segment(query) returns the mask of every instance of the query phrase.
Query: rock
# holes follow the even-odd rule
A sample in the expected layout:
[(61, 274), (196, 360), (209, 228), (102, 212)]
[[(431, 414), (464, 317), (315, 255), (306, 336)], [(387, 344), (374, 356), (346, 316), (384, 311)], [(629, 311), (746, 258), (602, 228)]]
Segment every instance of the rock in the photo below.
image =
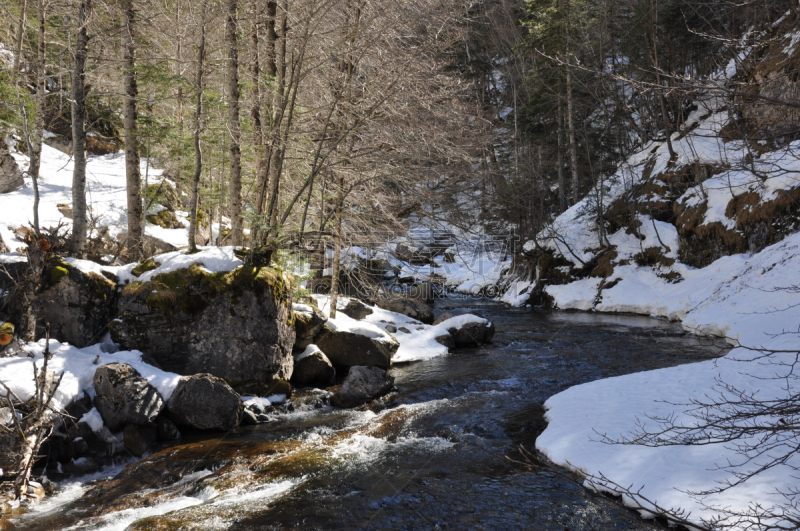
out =
[(330, 384), (333, 380), (335, 376), (335, 370), (331, 362), (327, 356), (314, 345), (310, 345), (304, 352), (296, 357), (292, 381), (299, 385), (310, 386), (324, 386)]
[[(144, 256), (152, 256), (177, 250), (175, 246), (165, 241), (149, 235), (143, 235), (143, 252)], [(127, 232), (122, 232), (117, 236), (117, 240), (124, 246), (124, 250), (119, 254), (123, 257), (128, 258), (126, 241), (127, 243)], [(133, 259), (137, 260), (138, 258)]]
[(437, 342), (449, 349), (453, 349), (456, 348), (456, 344), (455, 339), (449, 332), (445, 334), (441, 335), (434, 338)]
[[(457, 316), (458, 321), (451, 324), (450, 319), (440, 324), (453, 336), (456, 348), (465, 348), (474, 347), (491, 342), (495, 332), (494, 324), (491, 321), (472, 315), (467, 314), (466, 316)], [(472, 319), (466, 322), (466, 318)]]
[(23, 175), (18, 166), (16, 161), (7, 149), (0, 149), (0, 194), (8, 193), (17, 189), (24, 185)]
[(225, 381), (210, 374), (198, 374), (193, 376), (182, 377), (167, 404), (171, 418), (178, 424), (186, 425), (200, 429), (207, 429), (230, 430), (238, 426), (241, 421), (244, 407), (240, 397)]
[(4, 241), (1, 234), (0, 235), (0, 253), (5, 253), (9, 252), (9, 248), (8, 247)]
[(396, 293), (395, 296), (385, 297), (376, 302), (377, 306), (386, 310), (402, 314), (430, 325), (434, 320), (433, 312), (431, 307), (423, 301), (405, 297), (405, 296)]
[(328, 318), (318, 309), (304, 304), (293, 304), (296, 339), (294, 345), (294, 350), (300, 350), (304, 349), (313, 343), (315, 337), (322, 329)]
[(398, 331), (403, 332), (407, 334), (410, 334), (411, 332), (408, 328), (404, 327), (400, 327), (399, 326)]
[(157, 439), (163, 441), (172, 441), (179, 440), (181, 437), (180, 433), (175, 423), (165, 416), (160, 416), (157, 421)]
[(250, 381), (246, 383), (233, 386), (233, 388), (239, 395), (244, 396), (269, 397), (276, 395), (284, 395), (287, 399), (291, 398), (293, 390), (291, 384), (284, 380), (276, 378), (268, 382), (258, 382)]
[(352, 318), (357, 320), (361, 320), (365, 317), (373, 313), (373, 310), (369, 308), (363, 303), (356, 299), (351, 299), (348, 303), (345, 308), (339, 311)]
[(141, 426), (134, 424), (129, 424), (125, 426), (123, 433), (125, 448), (135, 456), (140, 457), (144, 454), (149, 446), (156, 441), (157, 433), (157, 429), (155, 425), (145, 425)]
[(97, 394), (94, 401), (95, 406), (102, 417), (105, 424), (110, 430), (115, 431), (127, 424), (137, 424), (141, 425), (153, 422), (164, 408), (164, 402), (157, 390), (153, 387), (134, 369), (129, 365), (116, 363), (99, 367), (95, 372), (93, 380), (95, 390)]
[(117, 284), (102, 275), (93, 272), (85, 273), (68, 263), (57, 260), (49, 260), (43, 274), (43, 290), (36, 298), (38, 323), (39, 328), (43, 329), (45, 323), (50, 323), (50, 333), (52, 338), (82, 348), (99, 342), (108, 329), (106, 325), (116, 317)]
[(456, 315), (448, 311), (446, 311), (443, 313), (432, 322), (433, 325), (437, 325), (440, 324), (445, 321), (454, 317)]
[(331, 399), (332, 405), (344, 408), (357, 407), (387, 393), (393, 388), (394, 378), (385, 371), (376, 367), (355, 366), (351, 368), (343, 384), (334, 394)]
[(418, 283), (411, 286), (407, 294), (410, 299), (424, 302), (431, 305), (435, 300), (436, 290), (434, 284), (430, 282), (421, 282), (423, 283)]
[(243, 411), (241, 423), (243, 425), (255, 425), (259, 423), (258, 415), (246, 408)]
[(134, 281), (123, 288), (120, 297), (118, 318), (109, 325), (112, 339), (124, 350), (140, 350), (165, 370), (184, 375), (207, 373), (225, 379), (232, 387), (251, 383), (268, 383), (277, 378), (285, 380), (291, 378), (293, 362), (291, 352), (294, 341), (294, 330), (291, 326), (289, 296), (291, 289), (288, 279), (272, 268), (244, 266), (230, 272), (210, 273), (194, 263), (190, 268), (157, 275), (147, 282)]
[(399, 347), (399, 343), (389, 335), (389, 339), (373, 338), (351, 332), (335, 330), (327, 324), (315, 341), (318, 348), (322, 350), (333, 364), (347, 367), (358, 366), (372, 366), (386, 368), (390, 366), (391, 358)]
[(397, 332), (397, 328), (395, 326), (391, 325), (387, 325), (385, 328), (386, 331), (390, 333), (395, 333)]
[(57, 210), (67, 219), (73, 219), (73, 213), (74, 215), (73, 209), (69, 204), (61, 203), (56, 205)]

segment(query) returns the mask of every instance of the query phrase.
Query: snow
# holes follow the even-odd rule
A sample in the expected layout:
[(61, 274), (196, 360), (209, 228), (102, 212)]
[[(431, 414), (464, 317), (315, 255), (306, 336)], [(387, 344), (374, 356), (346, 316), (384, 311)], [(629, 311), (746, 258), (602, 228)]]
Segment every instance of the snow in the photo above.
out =
[[(127, 208), (125, 162), (124, 152), (88, 158), (86, 171), (87, 201), (90, 215), (98, 227), (108, 227), (112, 237), (127, 231)], [(55, 227), (62, 222), (67, 229), (71, 228), (72, 220), (65, 218), (58, 209), (59, 204), (71, 204), (73, 161), (69, 156), (45, 144), (42, 148), (42, 154), (39, 184), (41, 201), (39, 205), (40, 226), (45, 227)], [(0, 195), (0, 234), (10, 249), (15, 250), (23, 246), (23, 242), (16, 238), (12, 229), (31, 223), (33, 216), (33, 189), (30, 179), (26, 177), (25, 184), (21, 189)], [(167, 229), (147, 223), (144, 232), (178, 247), (186, 246), (188, 241), (188, 229)], [(151, 166), (149, 170), (149, 183), (158, 183), (162, 178), (162, 171)], [(17, 153), (13, 153), (21, 170), (25, 171), (28, 165), (28, 157)], [(141, 171), (144, 176), (147, 163), (143, 158)]]
[(164, 274), (189, 267), (193, 264), (201, 265), (204, 270), (210, 273), (226, 272), (234, 270), (245, 263), (234, 254), (235, 247), (201, 247), (199, 252), (190, 255), (185, 249), (156, 255), (152, 258), (159, 266), (155, 269), (144, 273), (137, 277), (131, 272), (138, 264), (130, 264), (116, 268), (115, 273), (119, 277), (120, 283), (126, 283), (137, 280), (145, 282), (157, 275)]
[[(448, 349), (434, 339), (448, 332), (439, 326), (426, 325), (412, 318), (374, 306), (367, 306), (374, 312), (358, 322), (338, 310), (334, 319), (330, 319), (325, 325), (338, 330), (344, 330), (378, 339), (382, 337), (388, 340), (395, 339), (400, 345), (397, 351), (392, 358), (392, 363), (401, 363), (424, 360), (448, 354)], [(314, 295), (320, 309), (325, 315), (329, 317), (330, 298), (324, 295)], [(407, 328), (411, 333), (405, 333), (399, 330), (392, 335), (385, 330), (388, 325)], [(346, 297), (338, 297), (337, 310), (344, 309), (350, 299)]]
[(92, 408), (89, 412), (85, 413), (79, 420), (78, 422), (83, 422), (87, 424), (94, 432), (98, 432), (102, 429), (104, 425), (103, 420), (99, 412), (96, 408)]
[[(637, 421), (656, 429), (649, 417), (675, 415), (676, 423), (691, 422), (682, 405), (714, 394), (719, 380), (767, 399), (787, 396), (786, 382), (773, 379), (782, 369), (774, 364), (792, 360), (799, 346), (800, 292), (796, 289), (800, 267), (800, 234), (795, 233), (753, 255), (726, 256), (701, 269), (691, 267), (678, 261), (678, 235), (675, 226), (638, 214), (638, 236), (621, 230), (607, 237), (617, 254), (612, 275), (606, 279), (588, 277), (562, 285), (544, 286), (558, 308), (610, 312), (629, 312), (680, 321), (688, 332), (725, 338), (734, 348), (720, 359), (601, 380), (573, 387), (550, 398), (545, 404), (548, 427), (537, 440), (536, 448), (557, 464), (593, 477), (602, 476), (649, 499), (666, 508), (683, 508), (696, 525), (720, 515), (723, 509), (744, 512), (758, 504), (766, 508), (786, 501), (776, 493), (797, 488), (792, 468), (800, 464), (797, 456), (723, 493), (697, 499), (687, 493), (713, 489), (732, 477), (729, 471), (717, 469), (730, 461), (743, 472), (742, 458), (731, 444), (656, 447), (604, 444), (602, 435), (617, 440), (637, 432)], [(686, 191), (677, 202), (702, 212), (702, 224), (716, 223), (735, 231), (737, 221), (728, 216), (728, 205), (733, 197), (754, 192), (761, 203), (775, 199), (782, 192), (800, 186), (799, 141), (754, 157), (751, 168), (744, 162), (750, 151), (740, 141), (723, 142), (718, 133), (728, 120), (723, 98), (708, 96), (685, 122), (698, 125), (691, 133), (672, 139), (677, 156), (676, 167), (696, 162), (712, 164), (719, 172)], [(523, 249), (531, 251), (538, 246), (553, 250), (579, 270), (595, 257), (600, 247), (591, 195), (567, 210)], [(606, 183), (605, 207), (643, 181), (646, 165), (654, 176), (668, 167), (669, 151), (663, 143), (653, 142), (628, 159)], [(653, 246), (667, 259), (654, 266), (638, 266), (634, 256)], [(772, 363), (742, 363), (754, 356), (748, 347), (790, 351), (775, 355)], [(600, 483), (586, 485), (601, 491), (615, 491), (615, 485)], [(650, 512), (658, 511), (640, 498), (637, 502)], [(521, 304), (519, 295), (511, 294), (506, 302)], [(734, 61), (720, 77), (733, 75)]]
[(310, 343), (301, 353), (294, 355), (294, 362), (296, 363), (312, 355), (317, 352), (323, 352), (315, 345)]
[[(178, 383), (180, 376), (157, 368), (142, 361), (142, 353), (137, 351), (122, 351), (111, 354), (105, 353), (102, 343), (81, 349), (51, 339), (50, 346), (52, 358), (48, 363), (48, 368), (57, 374), (64, 373), (61, 383), (54, 397), (52, 405), (57, 409), (62, 409), (85, 391), (94, 397), (93, 379), (96, 369), (100, 366), (112, 363), (124, 363), (130, 365), (159, 392), (165, 401), (170, 397)], [(22, 400), (27, 400), (33, 396), (35, 389), (33, 375), (33, 364), (42, 369), (45, 339), (23, 346), (24, 350), (33, 355), (33, 357), (0, 358), (0, 380), (5, 384)]]

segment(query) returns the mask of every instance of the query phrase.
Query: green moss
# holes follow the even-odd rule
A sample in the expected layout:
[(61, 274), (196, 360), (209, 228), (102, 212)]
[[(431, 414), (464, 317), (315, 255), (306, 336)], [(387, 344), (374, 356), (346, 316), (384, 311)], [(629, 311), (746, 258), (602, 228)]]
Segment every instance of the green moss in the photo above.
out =
[(64, 263), (59, 264), (51, 268), (47, 275), (47, 282), (46, 287), (50, 287), (54, 286), (59, 283), (62, 278), (69, 275), (68, 265)]
[(0, 327), (0, 334), (6, 334), (13, 335), (15, 330), (15, 328), (13, 324), (8, 322), (4, 322)]
[(177, 218), (174, 212), (167, 210), (163, 210), (157, 214), (153, 214), (146, 216), (147, 222), (167, 229), (186, 228)]
[(267, 267), (243, 266), (231, 272), (210, 273), (202, 268), (200, 264), (196, 263), (187, 268), (157, 275), (149, 282), (133, 282), (123, 288), (123, 295), (143, 298), (144, 302), (152, 309), (159, 308), (165, 311), (179, 310), (189, 315), (198, 315), (208, 306), (210, 297), (230, 293), (235, 301), (245, 292), (251, 292), (262, 295), (269, 289), (277, 301), (288, 301), (292, 283), (280, 271)]
[(131, 270), (132, 274), (137, 277), (149, 271), (157, 269), (161, 264), (155, 261), (151, 258), (149, 258), (139, 264)]

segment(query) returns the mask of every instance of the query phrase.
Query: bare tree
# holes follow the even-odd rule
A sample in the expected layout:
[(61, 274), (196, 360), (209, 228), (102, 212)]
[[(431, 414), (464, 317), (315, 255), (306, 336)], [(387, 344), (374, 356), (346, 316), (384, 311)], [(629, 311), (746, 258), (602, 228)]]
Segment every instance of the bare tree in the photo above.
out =
[(93, 0), (81, 0), (78, 10), (76, 22), (77, 30), (72, 78), (73, 99), (72, 104), (72, 131), (73, 173), (72, 188), (73, 226), (70, 250), (72, 254), (82, 255), (86, 244), (87, 228), (86, 181), (85, 127), (86, 115), (85, 92), (85, 79), (88, 38), (87, 26), (93, 5)]
[(205, 55), (207, 0), (203, 0), (199, 25), (200, 38), (198, 46), (198, 50), (195, 81), (196, 85), (196, 106), (193, 126), (194, 134), (195, 169), (192, 184), (190, 210), (190, 224), (188, 238), (189, 252), (197, 252), (196, 238), (197, 234), (199, 194), (199, 186), (202, 173), (203, 161), (200, 141), (204, 82), (203, 74)]
[(242, 193), (241, 170), (241, 153), (240, 146), (241, 138), (239, 108), (240, 91), (239, 84), (238, 41), (237, 37), (238, 27), (238, 0), (227, 0), (226, 43), (228, 55), (227, 70), (228, 124), (230, 139), (229, 145), (230, 157), (230, 205), (231, 231), (231, 243), (238, 246), (242, 244)]

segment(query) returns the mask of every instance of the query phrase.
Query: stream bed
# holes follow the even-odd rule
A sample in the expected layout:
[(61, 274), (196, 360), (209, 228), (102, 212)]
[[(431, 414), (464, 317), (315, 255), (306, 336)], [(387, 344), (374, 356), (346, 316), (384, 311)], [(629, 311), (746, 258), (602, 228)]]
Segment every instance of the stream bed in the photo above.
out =
[(270, 530), (289, 529), (373, 529), (634, 530), (663, 529), (660, 524), (643, 520), (607, 498), (588, 491), (567, 476), (547, 468), (531, 471), (502, 459), (503, 455), (518, 457), (519, 444), (533, 450), (536, 438), (546, 426), (542, 404), (548, 397), (571, 386), (596, 379), (693, 362), (720, 355), (719, 349), (684, 333), (679, 325), (644, 317), (511, 309), (497, 302), (475, 299), (444, 299), (436, 302), (437, 310), (471, 311), (494, 321), (497, 331), (492, 345), (457, 351), (443, 357), (392, 367), (397, 390), (371, 406), (350, 411), (315, 407), (320, 392), (307, 391), (296, 394), (294, 411), (278, 415), (274, 421), (211, 438), (187, 438), (136, 463), (107, 470), (90, 478), (60, 484), (55, 494), (30, 511), (1, 526), (3, 530), (96, 529), (166, 530), (193, 529)]

